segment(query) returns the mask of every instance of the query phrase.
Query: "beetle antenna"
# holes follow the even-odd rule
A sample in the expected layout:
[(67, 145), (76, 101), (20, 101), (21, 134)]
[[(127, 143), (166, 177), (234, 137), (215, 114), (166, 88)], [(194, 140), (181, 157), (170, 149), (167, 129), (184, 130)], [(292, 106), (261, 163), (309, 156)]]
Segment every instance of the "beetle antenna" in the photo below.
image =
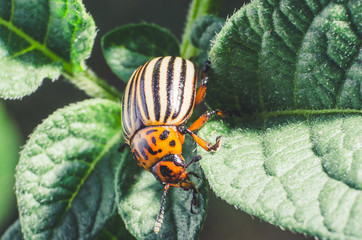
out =
[(186, 168), (193, 163), (200, 161), (202, 158), (200, 155), (198, 155), (194, 157), (190, 160), (191, 161), (187, 163), (185, 167)]
[(166, 184), (164, 190), (163, 196), (162, 197), (160, 210), (157, 217), (155, 224), (154, 229), (155, 234), (158, 234), (162, 225), (164, 216), (164, 209), (165, 199), (167, 192), (169, 188), (169, 184)]

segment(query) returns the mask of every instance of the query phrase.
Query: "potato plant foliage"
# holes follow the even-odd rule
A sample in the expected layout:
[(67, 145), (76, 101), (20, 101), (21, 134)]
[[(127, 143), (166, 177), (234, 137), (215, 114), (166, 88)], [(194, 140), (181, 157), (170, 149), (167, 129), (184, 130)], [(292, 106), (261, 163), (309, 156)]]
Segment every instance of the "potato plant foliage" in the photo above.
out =
[[(143, 23), (121, 26), (103, 35), (101, 43), (105, 59), (112, 71), (124, 82), (139, 65), (155, 57), (171, 55), (189, 58), (199, 64), (209, 58), (212, 64), (206, 100), (209, 109), (223, 109), (228, 117), (211, 121), (198, 132), (200, 136), (211, 142), (220, 134), (223, 138), (221, 150), (208, 154), (188, 141), (184, 146), (186, 161), (196, 154), (201, 154), (203, 158), (193, 170), (201, 177), (195, 181), (200, 192), (198, 214), (189, 213), (190, 193), (175, 188), (166, 198), (165, 222), (158, 237), (153, 232), (153, 225), (159, 208), (162, 186), (153, 176), (137, 166), (123, 140), (120, 103), (122, 95), (88, 68), (84, 60), (90, 56), (97, 27), (80, 0), (46, 0), (21, 1), (0, 0), (0, 97), (4, 99), (18, 99), (35, 92), (45, 77), (55, 81), (61, 75), (88, 94), (91, 99), (75, 103), (57, 110), (38, 125), (21, 151), (15, 175), (15, 189), (20, 217), (0, 239), (197, 239), (206, 218), (209, 188), (229, 204), (263, 220), (283, 228), (324, 239), (362, 240), (362, 86), (362, 53), (361, 49), (362, 23), (362, 2), (358, 0), (255, 0), (236, 11), (225, 21), (217, 17), (222, 0), (195, 0), (191, 3), (184, 34), (181, 42), (167, 30), (154, 24)], [(0, 129), (6, 129), (11, 123), (3, 116)]]

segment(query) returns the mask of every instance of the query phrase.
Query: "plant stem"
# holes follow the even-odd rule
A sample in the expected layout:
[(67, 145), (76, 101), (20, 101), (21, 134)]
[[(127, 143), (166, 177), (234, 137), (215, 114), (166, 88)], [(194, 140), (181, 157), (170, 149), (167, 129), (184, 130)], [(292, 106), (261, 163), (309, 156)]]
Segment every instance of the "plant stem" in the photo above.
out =
[(110, 86), (102, 79), (97, 76), (91, 69), (88, 68), (83, 71), (74, 75), (64, 72), (62, 73), (64, 77), (77, 87), (85, 92), (88, 96), (96, 98), (103, 98), (119, 102), (121, 100), (122, 96), (117, 90)]
[(188, 14), (187, 21), (182, 39), (181, 47), (180, 51), (181, 57), (188, 59), (191, 57), (196, 55), (198, 49), (193, 46), (190, 41), (191, 29), (193, 22), (199, 17), (206, 15), (213, 15), (217, 16), (218, 15), (224, 0), (193, 0), (190, 5)]

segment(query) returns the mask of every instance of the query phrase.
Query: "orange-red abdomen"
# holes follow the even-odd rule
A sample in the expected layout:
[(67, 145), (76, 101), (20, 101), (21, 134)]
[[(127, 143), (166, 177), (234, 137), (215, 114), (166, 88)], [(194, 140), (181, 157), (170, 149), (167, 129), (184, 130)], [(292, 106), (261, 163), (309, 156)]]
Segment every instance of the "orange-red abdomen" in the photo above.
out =
[(131, 149), (135, 156), (139, 165), (148, 171), (150, 171), (150, 168), (155, 165), (158, 161), (164, 157), (169, 154), (182, 154), (182, 145), (184, 141), (185, 136), (179, 133), (176, 126), (152, 126), (141, 129), (137, 132), (131, 140)]

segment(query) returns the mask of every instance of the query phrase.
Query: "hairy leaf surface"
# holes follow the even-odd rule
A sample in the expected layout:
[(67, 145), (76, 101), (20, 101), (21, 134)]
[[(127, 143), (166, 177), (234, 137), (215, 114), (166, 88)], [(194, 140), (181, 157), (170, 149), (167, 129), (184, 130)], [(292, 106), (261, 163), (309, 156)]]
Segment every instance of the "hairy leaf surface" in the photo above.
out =
[(115, 102), (97, 99), (80, 102), (58, 110), (37, 127), (22, 151), (16, 174), (16, 191), (23, 234), (25, 239), (92, 239), (102, 230), (110, 218), (114, 215), (116, 211), (114, 185), (115, 169), (123, 155), (117, 149), (123, 140), (120, 119), (120, 106)]
[(191, 42), (194, 46), (198, 48), (206, 51), (210, 49), (211, 43), (213, 39), (214, 39), (216, 35), (221, 29), (225, 22), (223, 19), (214, 16), (208, 15), (197, 18), (194, 22), (191, 29)]
[(210, 57), (214, 70), (210, 80), (207, 98), (209, 105), (234, 112), (266, 112), (291, 109), (361, 109), (362, 103), (362, 96), (359, 90), (362, 80), (362, 63), (360, 15), (362, 8), (361, 1), (326, 1), (284, 0), (275, 2), (263, 0), (257, 0), (235, 13), (224, 26), (210, 52)]
[(31, 93), (37, 89), (45, 77), (55, 80), (63, 70), (69, 74), (82, 70), (81, 66), (84, 59), (88, 57), (91, 51), (95, 34), (95, 26), (92, 18), (86, 13), (81, 0), (36, 0), (32, 1), (8, 0), (2, 0), (0, 3), (0, 97), (7, 99), (11, 99), (20, 98)]
[(216, 121), (205, 126), (199, 134), (212, 142), (218, 134), (223, 136), (222, 148), (213, 155), (200, 152), (204, 159), (200, 162), (212, 188), (218, 196), (241, 209), (264, 220), (291, 230), (329, 239), (361, 239), (362, 199), (362, 102), (361, 97), (362, 65), (360, 14), (362, 10), (361, 1), (322, 1), (286, 0), (276, 1), (256, 0), (235, 13), (227, 22), (219, 34), (210, 52), (212, 71), (208, 87), (207, 102), (214, 108), (221, 108), (230, 116), (222, 122)]

